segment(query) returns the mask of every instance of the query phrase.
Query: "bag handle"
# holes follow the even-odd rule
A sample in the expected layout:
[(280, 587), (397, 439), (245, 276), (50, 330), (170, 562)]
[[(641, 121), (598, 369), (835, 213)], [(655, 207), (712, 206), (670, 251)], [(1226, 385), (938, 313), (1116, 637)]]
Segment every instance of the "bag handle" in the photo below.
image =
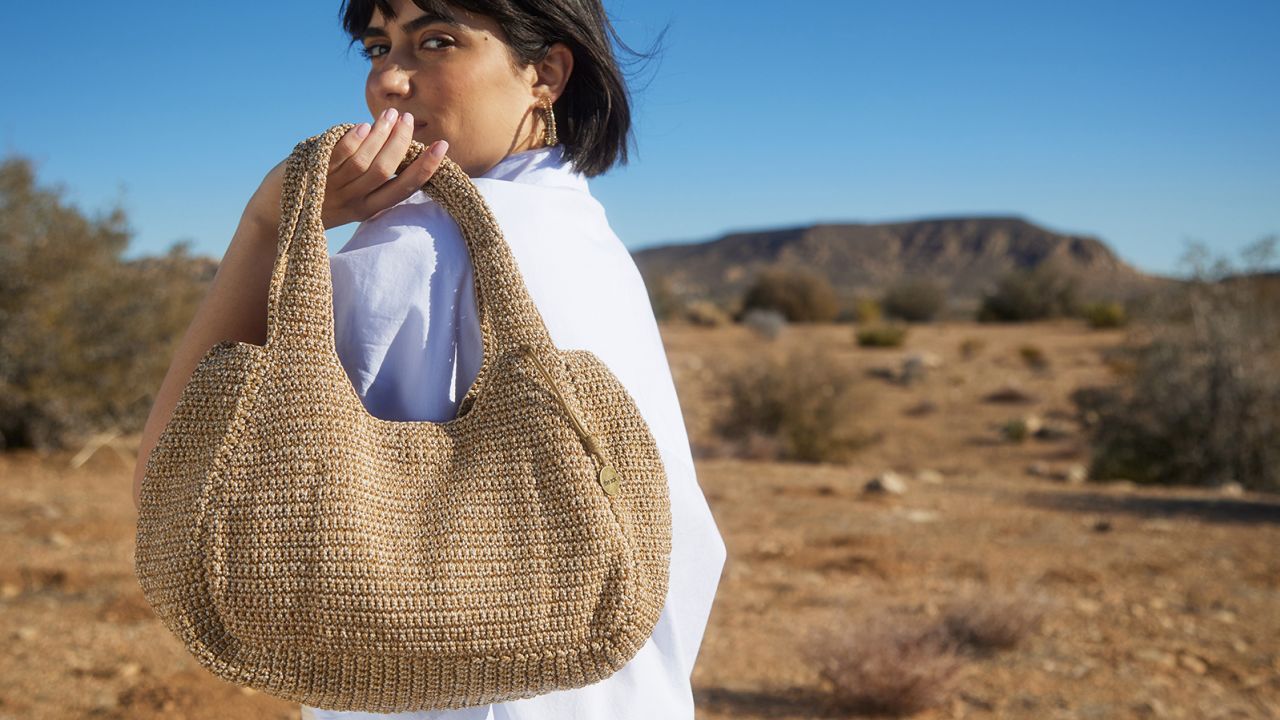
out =
[[(311, 354), (334, 349), (332, 282), (327, 245), (321, 215), (331, 153), (338, 140), (356, 124), (344, 122), (298, 143), (286, 162), (282, 191), (278, 247), (268, 298), (268, 346), (289, 345)], [(479, 376), (458, 407), (461, 415), (477, 393), (486, 371), (501, 354), (527, 347), (552, 359), (556, 350), (539, 312), (531, 299), (516, 262), (489, 207), (467, 174), (447, 154), (421, 189), (442, 206), (457, 223), (466, 242), (473, 268), (476, 301), (482, 333), (483, 355)], [(426, 150), (422, 143), (412, 140), (397, 174)]]

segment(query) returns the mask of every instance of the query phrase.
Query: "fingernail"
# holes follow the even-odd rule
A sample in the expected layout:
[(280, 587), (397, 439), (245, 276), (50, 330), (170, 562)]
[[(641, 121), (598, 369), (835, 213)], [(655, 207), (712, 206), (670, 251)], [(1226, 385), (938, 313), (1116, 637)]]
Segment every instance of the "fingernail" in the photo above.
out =
[(438, 159), (445, 155), (448, 148), (448, 142), (444, 140), (440, 140), (433, 144), (429, 152), (431, 157), (434, 159)]
[(411, 113), (405, 112), (401, 117), (401, 122), (408, 126), (412, 129), (413, 123), (413, 118)]
[(366, 123), (360, 123), (356, 129), (356, 133), (358, 137), (363, 138), (367, 136), (371, 128), (370, 124)]

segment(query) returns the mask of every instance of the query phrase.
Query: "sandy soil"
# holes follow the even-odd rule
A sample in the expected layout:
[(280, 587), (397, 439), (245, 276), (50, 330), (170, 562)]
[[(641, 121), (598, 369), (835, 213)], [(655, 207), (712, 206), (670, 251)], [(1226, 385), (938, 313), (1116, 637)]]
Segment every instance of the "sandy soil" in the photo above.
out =
[[(699, 719), (848, 717), (828, 709), (829, 690), (804, 653), (804, 639), (815, 629), (835, 637), (868, 617), (888, 612), (926, 622), (959, 596), (1026, 597), (1042, 604), (1045, 620), (1014, 648), (966, 660), (947, 701), (918, 718), (1277, 718), (1280, 709), (1280, 498), (1256, 494), (1067, 482), (1027, 473), (1031, 463), (1059, 472), (1088, 459), (1066, 396), (1073, 388), (1110, 379), (1100, 353), (1120, 340), (1119, 332), (1092, 332), (1071, 321), (1009, 328), (960, 323), (914, 327), (903, 349), (857, 349), (850, 326), (792, 327), (774, 343), (807, 347), (820, 343), (859, 370), (866, 428), (881, 436), (849, 465), (762, 462), (716, 457), (708, 423), (721, 404), (705, 392), (715, 368), (750, 359), (765, 343), (743, 328), (662, 328), (698, 460), (698, 475), (728, 546), (729, 557), (694, 675)], [(17, 451), (0, 460), (0, 718), (297, 718), (297, 705), (227, 684), (205, 671), (150, 613), (132, 574), (135, 513), (129, 496), (131, 468), (105, 449), (78, 468), (69, 467), (70, 453), (46, 456)], [(1057, 439), (1006, 443), (997, 430), (1003, 421), (1032, 411), (1065, 431)], [(877, 375), (876, 368), (897, 368), (907, 353), (924, 350), (942, 362), (916, 385), (900, 386)], [(866, 480), (889, 469), (902, 475), (908, 488), (902, 496), (868, 496), (861, 491)], [(985, 394), (1013, 384), (1037, 399), (1024, 407), (983, 402)], [(1028, 369), (1016, 350), (1027, 342), (1039, 346), (1051, 361), (1047, 371)], [(958, 351), (964, 338), (980, 338), (986, 345), (970, 360)], [(911, 412), (929, 400), (932, 412)]]

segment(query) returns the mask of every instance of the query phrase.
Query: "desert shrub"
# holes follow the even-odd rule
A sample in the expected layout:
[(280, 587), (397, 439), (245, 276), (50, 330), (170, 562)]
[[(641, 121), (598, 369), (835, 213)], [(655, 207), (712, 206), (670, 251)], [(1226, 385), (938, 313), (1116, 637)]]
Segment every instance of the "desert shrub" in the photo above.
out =
[(856, 331), (856, 339), (859, 346), (868, 347), (900, 347), (904, 342), (907, 331), (906, 325), (877, 323), (866, 327), (859, 327)]
[(742, 318), (742, 324), (749, 328), (759, 336), (770, 340), (776, 339), (786, 326), (786, 318), (779, 311), (755, 308), (746, 312)]
[(754, 308), (771, 309), (781, 312), (789, 322), (828, 322), (835, 319), (839, 311), (839, 302), (836, 294), (826, 277), (806, 269), (769, 268), (761, 272), (743, 297), (741, 309), (743, 313)]
[(714, 430), (721, 437), (745, 447), (748, 441), (758, 448), (767, 445), (756, 435), (776, 440), (777, 459), (813, 462), (845, 462), (869, 440), (853, 423), (865, 410), (865, 403), (856, 395), (855, 375), (824, 349), (798, 348), (784, 353), (761, 353), (742, 364), (722, 369), (716, 377), (716, 390), (725, 400), (725, 411), (714, 421)]
[(853, 311), (854, 313), (854, 320), (859, 324), (871, 324), (880, 322), (883, 316), (883, 312), (880, 303), (873, 298), (865, 297), (859, 297), (855, 302)]
[(882, 300), (883, 308), (888, 315), (910, 322), (922, 322), (934, 320), (945, 306), (945, 294), (941, 286), (934, 281), (924, 278), (910, 278), (897, 283), (886, 292)]
[(113, 430), (128, 433), (140, 430), (151, 408), (151, 394), (165, 376), (174, 342), (193, 316), (205, 286), (201, 263), (186, 256), (187, 245), (177, 244), (166, 256), (125, 263), (119, 256), (129, 243), (126, 216), (119, 207), (100, 217), (88, 217), (61, 199), (61, 191), (37, 187), (31, 162), (16, 156), (0, 164), (0, 446), (48, 449), (67, 447), (91, 433)]
[(965, 596), (948, 602), (942, 613), (942, 624), (958, 648), (966, 652), (982, 655), (1012, 648), (1039, 628), (1044, 616), (1044, 607), (1041, 602), (1021, 592), (1005, 596), (993, 595), (986, 592), (972, 592)]
[[(1228, 279), (1229, 262), (1221, 259), (1208, 266), (1203, 246), (1195, 245), (1183, 259), (1192, 265), (1192, 278), (1164, 292), (1143, 316), (1134, 318), (1125, 344), (1133, 361), (1118, 385), (1084, 388), (1073, 394), (1092, 447), (1090, 478), (1125, 478), (1144, 483), (1218, 485), (1232, 481), (1252, 489), (1280, 491), (1280, 364), (1280, 274), (1256, 272)], [(1258, 266), (1274, 256), (1276, 238), (1272, 235), (1245, 251)]]
[(946, 633), (940, 631), (936, 624), (886, 612), (872, 614), (860, 623), (833, 627), (811, 633), (805, 645), (805, 655), (827, 687), (832, 708), (836, 712), (904, 717), (935, 707), (946, 701), (952, 692), (955, 677), (963, 662)]
[(963, 359), (968, 360), (974, 358), (986, 345), (985, 339), (969, 337), (964, 339), (960, 344), (959, 349), (961, 355)]
[(1076, 314), (1078, 310), (1078, 281), (1075, 276), (1048, 263), (1043, 263), (1029, 270), (1015, 270), (1004, 274), (998, 281), (995, 288), (982, 296), (977, 319), (983, 322), (998, 321), (1002, 322), (1029, 321)]
[(1080, 308), (1082, 316), (1091, 328), (1100, 329), (1106, 329), (1122, 327), (1126, 321), (1126, 315), (1123, 303), (1113, 301), (1104, 301), (1100, 302), (1087, 303)]
[(675, 291), (669, 277), (663, 276), (645, 284), (656, 320), (660, 322), (665, 322), (679, 319), (684, 309), (683, 301)]
[(1042, 370), (1047, 368), (1049, 364), (1048, 358), (1043, 349), (1038, 346), (1030, 344), (1025, 344), (1019, 347), (1019, 355), (1023, 362), (1030, 368), (1034, 370)]
[(731, 322), (730, 315), (712, 301), (708, 300), (694, 300), (689, 302), (684, 306), (681, 316), (684, 320), (692, 324), (705, 327), (717, 327)]

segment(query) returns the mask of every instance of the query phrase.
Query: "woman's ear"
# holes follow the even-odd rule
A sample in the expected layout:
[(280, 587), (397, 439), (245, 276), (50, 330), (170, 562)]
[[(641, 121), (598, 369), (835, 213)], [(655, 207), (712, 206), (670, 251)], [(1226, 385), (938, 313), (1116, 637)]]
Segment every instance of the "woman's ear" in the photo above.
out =
[(558, 100), (563, 93), (573, 68), (573, 55), (571, 50), (565, 43), (557, 42), (549, 48), (545, 57), (536, 64), (537, 76), (534, 87), (535, 95), (539, 97), (545, 94), (549, 94), (553, 100)]

